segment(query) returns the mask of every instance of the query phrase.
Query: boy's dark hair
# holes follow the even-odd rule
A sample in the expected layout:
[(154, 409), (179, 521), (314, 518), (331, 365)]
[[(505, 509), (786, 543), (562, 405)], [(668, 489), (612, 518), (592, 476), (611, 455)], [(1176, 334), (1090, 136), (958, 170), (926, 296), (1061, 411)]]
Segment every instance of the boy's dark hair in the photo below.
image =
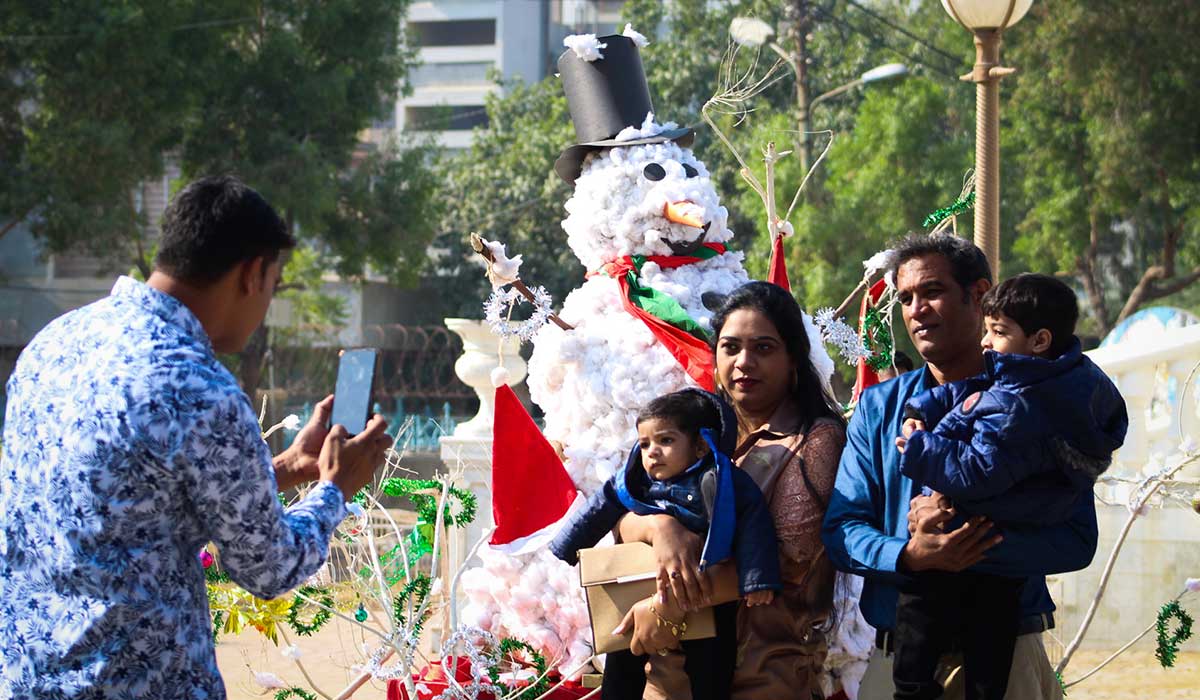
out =
[(1001, 314), (1015, 321), (1028, 336), (1044, 328), (1050, 331), (1053, 340), (1045, 355), (1052, 359), (1058, 357), (1072, 345), (1078, 316), (1078, 302), (1075, 293), (1068, 285), (1048, 275), (1024, 273), (1003, 281), (984, 295), (981, 305), (984, 315), (995, 317)]
[(891, 244), (894, 255), (889, 269), (894, 276), (900, 266), (911, 259), (933, 254), (942, 255), (950, 265), (952, 275), (961, 288), (965, 298), (970, 287), (980, 279), (992, 282), (990, 267), (983, 251), (968, 240), (952, 234), (924, 234), (912, 233)]
[(185, 282), (200, 285), (212, 284), (242, 261), (264, 256), (269, 263), (276, 261), (282, 251), (293, 248), (296, 242), (279, 215), (261, 195), (234, 177), (226, 175), (199, 179), (187, 185), (172, 201), (163, 214), (162, 235), (155, 261), (155, 268)]
[(912, 359), (907, 354), (898, 350), (894, 352), (893, 363), (896, 369), (900, 372), (905, 372), (912, 371), (915, 366)]
[(721, 416), (714, 402), (699, 392), (686, 390), (663, 395), (651, 400), (638, 414), (635, 422), (639, 425), (647, 420), (658, 419), (670, 421), (682, 432), (694, 436), (698, 436), (702, 428), (709, 428), (718, 434), (721, 429)]

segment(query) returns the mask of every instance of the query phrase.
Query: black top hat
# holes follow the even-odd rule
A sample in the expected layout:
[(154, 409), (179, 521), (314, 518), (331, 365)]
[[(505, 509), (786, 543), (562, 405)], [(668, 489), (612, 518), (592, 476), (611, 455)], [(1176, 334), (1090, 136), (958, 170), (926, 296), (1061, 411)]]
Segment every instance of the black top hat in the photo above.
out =
[(694, 134), (690, 127), (665, 130), (654, 136), (623, 141), (613, 139), (619, 132), (628, 127), (640, 127), (653, 109), (637, 45), (630, 38), (620, 35), (598, 37), (607, 46), (601, 50), (603, 57), (593, 61), (582, 60), (570, 48), (559, 57), (557, 63), (578, 143), (564, 150), (556, 161), (554, 167), (556, 173), (567, 182), (573, 184), (581, 172), (582, 163), (588, 153), (605, 147), (638, 145), (674, 141), (685, 147), (691, 144)]

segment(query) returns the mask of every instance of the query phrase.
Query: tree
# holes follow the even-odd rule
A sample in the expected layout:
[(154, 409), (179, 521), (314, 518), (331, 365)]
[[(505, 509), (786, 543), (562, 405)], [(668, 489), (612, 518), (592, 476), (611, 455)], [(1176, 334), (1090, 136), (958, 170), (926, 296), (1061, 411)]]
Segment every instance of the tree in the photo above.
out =
[(313, 240), (344, 275), (359, 276), (369, 267), (399, 281), (410, 281), (423, 262), (423, 250), (432, 236), (432, 182), (424, 165), (433, 157), (429, 147), (409, 144), (356, 158), (359, 133), (392, 106), (414, 60), (414, 51), (400, 35), (400, 22), (411, 0), (262, 0), (249, 4), (236, 0), (170, 0), (125, 2), (23, 3), (0, 16), (0, 96), (15, 98), (0, 108), (0, 140), (7, 168), (0, 181), (0, 207), (8, 216), (0, 233), (25, 220), (52, 252), (82, 246), (124, 266), (132, 259), (144, 267), (142, 228), (148, 224), (133, 194), (139, 182), (162, 176), (164, 157), (178, 157), (186, 178), (214, 172), (235, 172), (262, 192), (308, 240)]
[(560, 304), (567, 293), (581, 282), (585, 271), (568, 247), (560, 223), (565, 215), (563, 206), (573, 190), (553, 172), (553, 163), (563, 148), (575, 142), (563, 92), (556, 77), (548, 77), (533, 85), (517, 81), (498, 82), (498, 90), (485, 98), (489, 126), (475, 130), (472, 144), (465, 152), (442, 163), (441, 172), (444, 216), (436, 247), (445, 253), (437, 262), (429, 283), (437, 291), (446, 314), (476, 317), (489, 289), (480, 261), (467, 243), (470, 232), (508, 244), (510, 255), (521, 254), (524, 260), (520, 275), (531, 285), (544, 285)]
[(201, 77), (197, 64), (189, 59), (214, 51), (223, 29), (204, 26), (205, 21), (244, 16), (244, 11), (231, 15), (210, 13), (201, 3), (169, 0), (162, 2), (9, 3), (0, 15), (0, 132), (3, 136), (4, 173), (0, 175), (0, 209), (8, 218), (0, 227), (2, 235), (24, 220), (53, 252), (80, 245), (100, 254), (121, 251), (125, 263), (141, 244), (140, 229), (146, 223), (133, 196), (137, 182), (162, 175), (162, 154), (180, 143), (188, 118), (199, 106), (189, 86)]
[(1200, 57), (1182, 49), (1200, 29), (1200, 12), (1182, 12), (1162, 2), (1130, 6), (1111, 0), (1087, 3), (1076, 1), (1036, 6), (1020, 28), (1021, 41), (1007, 54), (1022, 70), (1006, 112), (1012, 116), (1007, 160), (1023, 159), (1019, 235), (1013, 246), (1020, 262), (1032, 269), (1072, 277), (1082, 286), (1096, 331), (1102, 335), (1147, 303), (1177, 295), (1200, 279), (1200, 137), (1194, 118), (1200, 109)]

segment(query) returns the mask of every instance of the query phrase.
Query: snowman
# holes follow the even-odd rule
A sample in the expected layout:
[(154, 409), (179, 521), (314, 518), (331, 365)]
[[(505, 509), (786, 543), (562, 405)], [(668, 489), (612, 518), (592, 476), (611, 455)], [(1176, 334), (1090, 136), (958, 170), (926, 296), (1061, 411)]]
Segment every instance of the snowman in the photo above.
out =
[[(742, 254), (724, 247), (733, 235), (708, 171), (691, 150), (693, 130), (656, 121), (638, 50), (645, 40), (627, 27), (625, 36), (571, 36), (558, 64), (578, 142), (563, 152), (554, 165), (557, 174), (575, 187), (563, 223), (568, 245), (589, 272), (583, 283), (566, 297), (559, 315), (572, 329), (547, 324), (534, 337), (528, 379), (531, 396), (545, 414), (544, 436), (562, 445), (567, 472), (583, 497), (592, 494), (622, 465), (636, 437), (635, 416), (653, 398), (691, 386), (713, 389), (713, 366), (708, 342), (713, 312), (724, 296), (748, 281)], [(499, 634), (520, 637), (560, 661), (557, 668), (567, 673), (591, 656), (589, 619), (576, 572), (543, 548), (515, 557), (492, 550), (481, 555), (484, 564), (463, 579), (469, 601), (463, 620)], [(815, 336), (814, 355), (830, 373), (834, 365)]]

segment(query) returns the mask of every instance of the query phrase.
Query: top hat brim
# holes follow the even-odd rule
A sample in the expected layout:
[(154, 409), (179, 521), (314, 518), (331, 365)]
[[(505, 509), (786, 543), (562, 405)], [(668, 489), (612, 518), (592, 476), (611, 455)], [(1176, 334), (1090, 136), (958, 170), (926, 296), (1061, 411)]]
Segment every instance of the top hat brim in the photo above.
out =
[(628, 140), (608, 139), (570, 146), (561, 153), (554, 165), (555, 172), (566, 182), (573, 185), (581, 172), (583, 163), (588, 153), (605, 148), (644, 145), (673, 141), (686, 148), (694, 141), (694, 131), (690, 126), (662, 131), (654, 136)]

